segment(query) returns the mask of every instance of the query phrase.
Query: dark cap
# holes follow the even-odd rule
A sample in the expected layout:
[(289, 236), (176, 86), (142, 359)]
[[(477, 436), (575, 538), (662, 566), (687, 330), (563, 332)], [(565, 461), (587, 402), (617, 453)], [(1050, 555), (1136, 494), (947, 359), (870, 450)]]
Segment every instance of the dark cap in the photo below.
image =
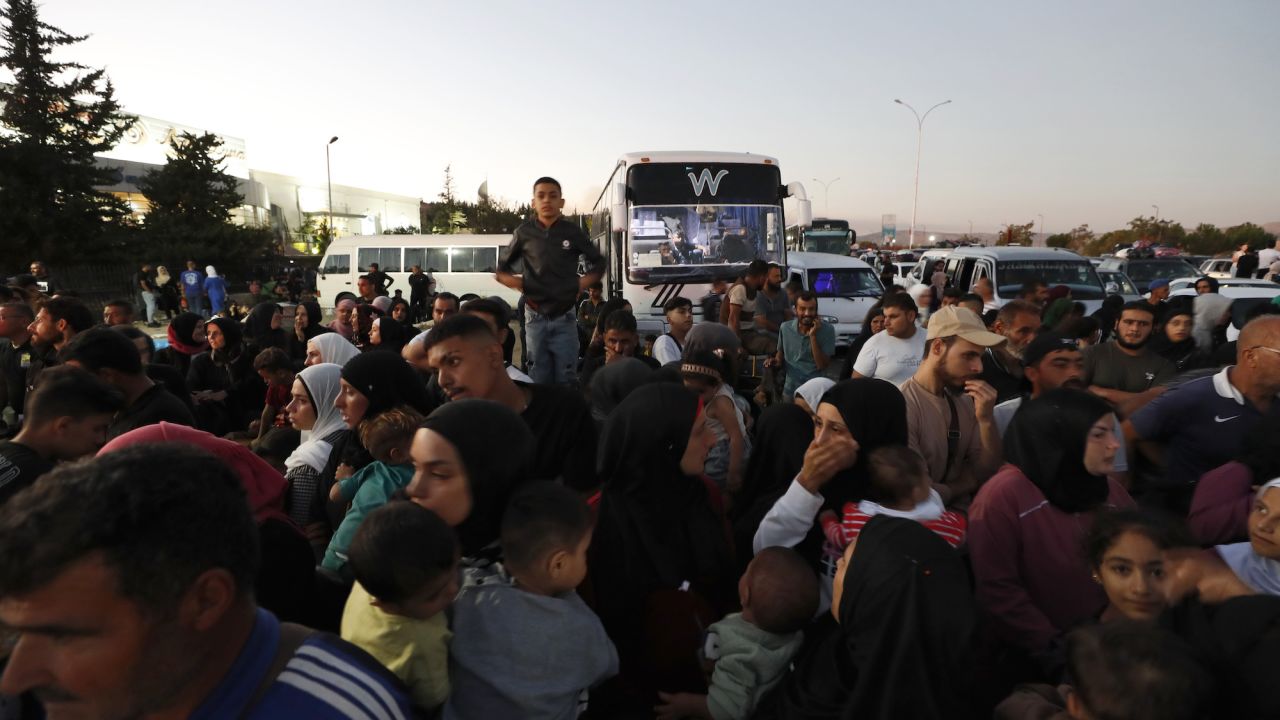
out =
[(1036, 365), (1046, 356), (1051, 353), (1064, 350), (1080, 350), (1077, 339), (1065, 337), (1057, 333), (1047, 331), (1041, 333), (1029, 343), (1023, 352), (1023, 364), (1025, 368)]
[(692, 301), (682, 296), (677, 296), (670, 299), (664, 303), (663, 308), (664, 314), (681, 307), (692, 307)]

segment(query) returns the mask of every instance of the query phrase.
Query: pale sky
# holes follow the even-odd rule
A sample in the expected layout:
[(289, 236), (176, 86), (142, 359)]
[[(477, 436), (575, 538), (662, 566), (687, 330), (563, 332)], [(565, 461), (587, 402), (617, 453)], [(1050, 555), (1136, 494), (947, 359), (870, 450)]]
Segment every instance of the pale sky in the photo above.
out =
[[(881, 213), (896, 213), (900, 238), (911, 220), (916, 121), (895, 97), (920, 109), (950, 98), (925, 123), (918, 230), (995, 232), (1002, 223), (1044, 220), (1048, 233), (1085, 223), (1105, 231), (1154, 210), (1185, 225), (1280, 221), (1280, 42), (1280, 3), (1273, 0), (1011, 2), (723, 1), (456, 2), (389, 0), (160, 1), (46, 0), (41, 19), (70, 32), (93, 36), (61, 57), (107, 68), (126, 110), (244, 138), (250, 167), (324, 181), (324, 144), (333, 134), (333, 182), (431, 199), (439, 192), (445, 164), (452, 164), (459, 195), (468, 200), (487, 176), (493, 196), (523, 200), (533, 179), (547, 173), (561, 180), (571, 207), (586, 210), (621, 153), (642, 150), (744, 150), (778, 157), (784, 180), (805, 183), (816, 215), (849, 218), (862, 232), (879, 230)], [(827, 201), (820, 183), (836, 177)]]

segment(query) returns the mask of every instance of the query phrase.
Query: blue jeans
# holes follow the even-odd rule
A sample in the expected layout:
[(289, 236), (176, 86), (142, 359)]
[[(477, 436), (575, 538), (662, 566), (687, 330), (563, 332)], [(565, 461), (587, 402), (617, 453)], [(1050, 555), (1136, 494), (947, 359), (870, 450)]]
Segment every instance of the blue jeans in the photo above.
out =
[(196, 295), (198, 296), (187, 296), (187, 310), (197, 315), (204, 317), (206, 316), (204, 310), (203, 296)]
[(526, 360), (529, 376), (538, 384), (562, 384), (571, 385), (577, 382), (577, 368), (579, 341), (575, 314), (571, 311), (555, 317), (547, 316), (525, 306)]
[(156, 295), (148, 291), (142, 291), (141, 296), (145, 309), (146, 322), (150, 323), (154, 322), (154, 317), (156, 313), (157, 305)]

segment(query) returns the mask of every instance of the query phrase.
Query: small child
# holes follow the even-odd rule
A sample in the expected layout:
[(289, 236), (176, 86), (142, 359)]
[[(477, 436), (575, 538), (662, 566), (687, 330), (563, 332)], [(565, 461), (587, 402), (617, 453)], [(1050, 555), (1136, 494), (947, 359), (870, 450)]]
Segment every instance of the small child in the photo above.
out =
[(406, 407), (396, 407), (361, 423), (359, 431), (361, 442), (376, 460), (330, 488), (330, 500), (336, 502), (351, 502), (351, 506), (331, 539), (321, 564), (324, 568), (341, 573), (347, 561), (347, 548), (366, 514), (387, 503), (395, 492), (407, 486), (412, 479), (413, 471), (409, 450), (413, 437), (424, 418), (415, 411)]
[(459, 546), (453, 531), (435, 513), (410, 502), (393, 502), (366, 515), (350, 546), (349, 564), (356, 580), (345, 606), (340, 628), (341, 637), (365, 650), (401, 679), (409, 689), (414, 705), (428, 714), (442, 704), (449, 695), (448, 646), (451, 636), (444, 611), (458, 592)]
[(756, 555), (741, 578), (738, 586), (742, 612), (729, 615), (709, 628), (703, 655), (714, 664), (707, 695), (658, 693), (662, 704), (654, 709), (660, 719), (690, 717), (729, 720), (750, 717), (761, 699), (782, 679), (803, 641), (802, 629), (818, 611), (819, 587), (815, 573), (799, 554), (790, 548), (768, 547)]
[(704, 473), (721, 488), (735, 493), (741, 486), (742, 476), (750, 450), (745, 419), (734, 401), (734, 391), (724, 382), (728, 365), (715, 351), (692, 350), (685, 353), (680, 367), (685, 386), (702, 397), (708, 427), (716, 437), (716, 443), (708, 453)]
[(917, 451), (905, 446), (885, 446), (874, 451), (868, 456), (871, 499), (845, 504), (842, 518), (838, 520), (833, 510), (826, 510), (818, 516), (827, 541), (824, 553), (833, 566), (848, 545), (855, 541), (865, 523), (873, 516), (881, 514), (918, 521), (956, 548), (963, 542), (967, 528), (967, 520), (962, 514), (946, 510), (939, 494), (932, 487), (926, 461)]
[(296, 375), (292, 360), (284, 350), (272, 346), (260, 352), (255, 358), (253, 364), (254, 369), (267, 385), (263, 411), (256, 425), (256, 436), (252, 444), (255, 448), (269, 432), (279, 429), (292, 429), (285, 408), (291, 400), (291, 390)]
[(505, 569), (488, 575), (468, 574), (453, 607), (452, 626), (456, 638), (449, 660), (453, 691), (444, 709), (444, 718), (550, 718), (572, 720), (578, 716), (585, 691), (618, 672), (618, 654), (599, 620), (574, 591), (587, 574), (587, 551), (592, 535), (592, 520), (586, 504), (573, 491), (552, 482), (535, 482), (513, 497), (502, 518), (500, 538), (505, 557)]

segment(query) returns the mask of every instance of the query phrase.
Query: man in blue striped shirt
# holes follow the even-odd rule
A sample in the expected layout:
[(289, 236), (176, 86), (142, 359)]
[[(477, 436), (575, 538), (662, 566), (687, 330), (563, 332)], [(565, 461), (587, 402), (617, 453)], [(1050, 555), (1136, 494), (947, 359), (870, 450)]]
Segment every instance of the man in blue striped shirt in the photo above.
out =
[(53, 471), (0, 507), (0, 621), (9, 651), (0, 680), (0, 694), (35, 696), (50, 717), (130, 718), (151, 716), (205, 718), (295, 718), (393, 720), (414, 716), (407, 694), (397, 679), (364, 652), (338, 638), (281, 622), (254, 603), (253, 586), (259, 560), (258, 532), (242, 482), (226, 465), (200, 450), (174, 444), (126, 448)]

